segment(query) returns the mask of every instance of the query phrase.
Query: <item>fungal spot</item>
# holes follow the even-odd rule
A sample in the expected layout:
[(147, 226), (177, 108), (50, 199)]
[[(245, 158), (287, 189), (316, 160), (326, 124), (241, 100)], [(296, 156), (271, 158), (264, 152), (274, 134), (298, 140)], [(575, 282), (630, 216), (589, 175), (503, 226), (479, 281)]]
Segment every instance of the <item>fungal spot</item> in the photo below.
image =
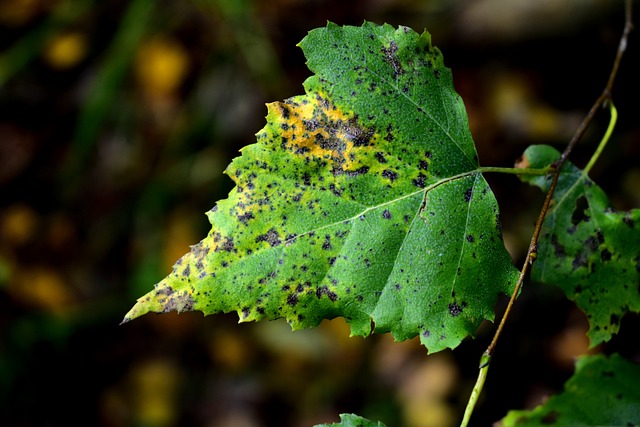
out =
[(470, 243), (473, 243), (475, 239), (474, 238), (473, 236), (469, 234), (469, 235), (466, 236), (466, 240)]
[(243, 214), (238, 216), (238, 219), (242, 224), (247, 225), (249, 220), (254, 219), (254, 216), (252, 212), (247, 212)]
[(224, 243), (221, 247), (221, 249), (228, 252), (232, 252), (234, 249), (234, 242), (232, 238), (226, 238), (225, 242)]
[(374, 156), (375, 156), (376, 160), (380, 163), (387, 163), (387, 159), (384, 156), (382, 152), (376, 152)]
[(465, 202), (469, 203), (472, 197), (473, 192), (473, 188), (470, 188), (465, 191), (464, 196)]
[(287, 299), (287, 304), (291, 306), (295, 306), (298, 302), (298, 295), (294, 293), (292, 294), (290, 294)]
[(419, 163), (419, 168), (426, 171), (427, 169), (428, 171), (429, 163), (427, 161), (423, 160), (422, 159)]
[[(356, 170), (352, 170), (342, 171), (340, 172), (344, 172), (347, 176), (354, 177), (360, 175), (366, 174), (369, 170), (370, 168), (367, 166), (362, 166)], [(338, 175), (335, 172), (334, 175)]]
[(382, 217), (385, 219), (390, 219), (393, 217), (388, 209), (385, 209), (382, 214)]
[(394, 75), (397, 76), (403, 74), (404, 70), (397, 57), (396, 54), (398, 47), (397, 43), (395, 41), (391, 41), (388, 47), (383, 47), (381, 50), (384, 56), (383, 59), (393, 67), (394, 71)]
[(589, 249), (589, 250), (593, 252), (597, 250), (599, 245), (598, 241), (597, 240), (594, 236), (591, 236), (585, 240), (585, 247)]
[(611, 251), (610, 253), (607, 249), (603, 249), (601, 252), (601, 260), (605, 262), (611, 260), (612, 256)]
[(157, 294), (166, 296), (166, 299), (160, 297), (160, 301), (163, 305), (162, 313), (167, 313), (173, 311), (181, 312), (188, 311), (192, 311), (194, 303), (193, 298), (189, 293), (184, 291), (179, 293), (172, 290), (168, 290), (171, 288), (165, 287), (166, 291), (158, 290)]
[(187, 277), (189, 276), (191, 272), (190, 271), (190, 265), (188, 265), (184, 268), (183, 272), (183, 276)]
[(448, 307), (450, 314), (454, 317), (458, 316), (459, 314), (463, 312), (463, 307), (462, 307), (456, 303), (452, 303), (448, 305)]
[(250, 312), (250, 308), (248, 307), (244, 307), (241, 309), (242, 317), (243, 318), (247, 318), (249, 316)]
[(269, 243), (271, 247), (274, 247), (280, 244), (281, 242), (279, 235), (277, 231), (275, 228), (271, 228), (268, 232), (264, 234), (257, 237), (256, 239), (256, 243), (262, 242), (265, 241)]
[(330, 236), (328, 235), (325, 236), (325, 241), (323, 242), (322, 249), (324, 250), (328, 250), (332, 249), (332, 246), (330, 240)]
[(398, 178), (398, 174), (397, 173), (390, 170), (383, 170), (382, 175), (383, 177), (392, 181), (396, 180)]
[(419, 188), (425, 188), (426, 186), (426, 177), (424, 174), (420, 173), (417, 178), (412, 181), (413, 185)]
[(629, 214), (627, 213), (623, 219), (622, 218), (623, 223), (627, 225), (628, 227), (633, 228), (634, 228), (634, 223), (633, 219), (632, 219), (628, 216)]
[(325, 295), (333, 302), (335, 302), (338, 298), (337, 294), (329, 289), (326, 285), (316, 289), (316, 295), (319, 300), (323, 295)]
[(574, 258), (572, 262), (572, 267), (574, 270), (578, 268), (587, 266), (588, 265), (586, 257), (582, 254), (580, 254)]
[(550, 240), (552, 245), (554, 249), (554, 252), (557, 257), (563, 258), (566, 256), (566, 252), (564, 246), (559, 243), (556, 234), (552, 235)]

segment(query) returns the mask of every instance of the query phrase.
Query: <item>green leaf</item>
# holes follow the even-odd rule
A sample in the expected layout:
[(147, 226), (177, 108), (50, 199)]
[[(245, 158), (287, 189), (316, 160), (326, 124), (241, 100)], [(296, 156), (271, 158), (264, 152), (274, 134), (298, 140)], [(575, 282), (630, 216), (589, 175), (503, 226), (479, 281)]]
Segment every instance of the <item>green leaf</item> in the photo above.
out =
[(454, 91), (450, 71), (444, 67), (441, 52), (431, 45), (429, 34), (420, 35), (407, 28), (366, 23), (361, 27), (339, 27), (334, 24), (312, 31), (300, 44), (315, 75), (304, 83), (306, 94), (268, 105), (267, 125), (257, 135), (258, 143), (244, 148), (226, 171), (237, 186), (208, 213), (213, 228), (207, 237), (175, 264), (173, 272), (137, 303), (125, 317), (125, 321), (149, 312), (200, 310), (206, 314), (237, 311), (241, 322), (284, 317), (294, 329), (318, 326), (321, 320), (342, 316), (351, 324), (351, 334), (365, 336), (373, 332), (391, 332), (398, 341), (419, 335), (430, 352), (456, 346), (484, 320), (494, 318), (493, 308), (500, 293), (510, 293), (518, 276), (502, 243), (497, 201), (480, 172), (462, 101)]
[(510, 411), (500, 424), (504, 427), (546, 426), (550, 425), (565, 426), (640, 426), (640, 366), (629, 362), (616, 353), (609, 357), (599, 355), (582, 357), (577, 361), (575, 374), (566, 382), (564, 392), (550, 398), (543, 404), (529, 411)]
[(384, 423), (378, 422), (374, 422), (356, 415), (352, 414), (340, 414), (340, 423), (324, 424), (317, 425), (314, 427), (385, 427)]
[[(563, 168), (553, 199), (551, 207), (544, 222), (538, 249), (538, 257), (533, 267), (532, 277), (534, 281), (556, 285), (587, 314), (590, 325), (589, 336), (592, 347), (607, 341), (618, 331), (621, 318), (627, 312), (640, 312), (640, 250), (640, 210), (636, 209), (623, 213), (612, 208), (603, 190), (578, 168), (567, 162)], [(535, 168), (548, 166), (559, 158), (559, 152), (550, 146), (532, 146), (527, 149), (523, 157), (525, 164)], [(551, 180), (545, 177), (523, 177), (522, 179), (547, 191)]]

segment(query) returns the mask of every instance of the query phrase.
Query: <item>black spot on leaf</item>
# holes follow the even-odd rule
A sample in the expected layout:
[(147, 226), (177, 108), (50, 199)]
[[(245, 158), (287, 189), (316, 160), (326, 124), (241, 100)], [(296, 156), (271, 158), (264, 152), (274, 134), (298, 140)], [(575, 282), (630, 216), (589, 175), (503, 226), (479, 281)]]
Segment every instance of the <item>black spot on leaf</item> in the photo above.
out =
[(382, 152), (376, 152), (374, 156), (375, 156), (376, 160), (380, 163), (387, 163), (387, 159), (384, 156)]
[(256, 243), (262, 242), (265, 241), (269, 243), (272, 247), (274, 247), (280, 244), (281, 244), (280, 236), (275, 228), (271, 228), (268, 232), (264, 234), (257, 237), (256, 239)]
[(552, 235), (550, 240), (552, 245), (553, 246), (555, 255), (560, 258), (564, 258), (566, 256), (566, 252), (564, 246), (559, 243), (557, 237), (554, 233), (554, 235)]
[(469, 203), (472, 197), (473, 191), (473, 190), (474, 189), (470, 188), (465, 191), (464, 196), (465, 202)]
[(586, 257), (582, 254), (578, 254), (573, 260), (572, 263), (572, 267), (574, 270), (578, 268), (587, 266), (588, 265)]
[(398, 178), (398, 174), (397, 173), (390, 170), (385, 170), (381, 173), (383, 177), (388, 179), (391, 181), (393, 181), (397, 179)]
[(452, 316), (455, 317), (462, 313), (463, 309), (461, 306), (456, 303), (452, 303), (448, 305), (448, 307), (449, 311)]
[(243, 214), (238, 216), (238, 220), (245, 225), (247, 225), (248, 221), (255, 218), (252, 212), (247, 212)]
[(423, 173), (419, 174), (417, 178), (412, 181), (413, 185), (419, 188), (425, 188), (426, 186), (426, 177)]
[(383, 47), (381, 50), (384, 56), (383, 59), (392, 66), (394, 70), (394, 74), (397, 76), (403, 74), (404, 70), (396, 54), (398, 47), (397, 43), (395, 41), (391, 41), (388, 47)]
[(287, 297), (287, 304), (291, 306), (295, 306), (298, 302), (298, 295), (295, 293), (291, 294)]

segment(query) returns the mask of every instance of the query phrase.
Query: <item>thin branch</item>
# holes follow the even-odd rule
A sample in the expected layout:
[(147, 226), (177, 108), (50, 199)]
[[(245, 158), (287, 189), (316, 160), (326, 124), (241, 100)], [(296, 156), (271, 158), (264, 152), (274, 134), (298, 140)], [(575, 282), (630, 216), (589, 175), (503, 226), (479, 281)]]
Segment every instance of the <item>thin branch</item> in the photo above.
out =
[(552, 180), (536, 223), (524, 263), (514, 290), (492, 340), (482, 356), (479, 371), (479, 376), (467, 406), (461, 427), (467, 425), (483, 386), (486, 377), (489, 364), (507, 320), (510, 314), (516, 299), (521, 289), (527, 272), (537, 257), (537, 247), (543, 223), (549, 209), (559, 178), (562, 168), (576, 144), (580, 141), (599, 109), (608, 103), (611, 99), (612, 88), (623, 56), (627, 48), (628, 36), (633, 29), (632, 16), (632, 0), (625, 0), (625, 24), (610, 74), (606, 86), (585, 117), (560, 157), (552, 166)]

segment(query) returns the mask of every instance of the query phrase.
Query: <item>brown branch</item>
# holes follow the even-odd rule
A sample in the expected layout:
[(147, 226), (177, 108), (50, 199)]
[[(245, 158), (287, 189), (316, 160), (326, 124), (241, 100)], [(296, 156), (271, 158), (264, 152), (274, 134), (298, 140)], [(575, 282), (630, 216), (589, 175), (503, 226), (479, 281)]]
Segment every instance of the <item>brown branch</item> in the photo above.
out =
[(484, 354), (489, 357), (494, 353), (497, 343), (514, 304), (516, 298), (522, 287), (525, 275), (537, 256), (538, 242), (544, 220), (547, 214), (563, 166), (575, 146), (581, 139), (594, 118), (598, 110), (610, 100), (614, 82), (617, 75), (621, 60), (627, 48), (628, 36), (633, 29), (632, 16), (632, 0), (625, 0), (625, 24), (610, 74), (606, 86), (589, 111), (578, 128), (560, 157), (552, 166), (554, 170), (551, 183), (536, 223), (524, 263), (514, 290), (492, 340)]

